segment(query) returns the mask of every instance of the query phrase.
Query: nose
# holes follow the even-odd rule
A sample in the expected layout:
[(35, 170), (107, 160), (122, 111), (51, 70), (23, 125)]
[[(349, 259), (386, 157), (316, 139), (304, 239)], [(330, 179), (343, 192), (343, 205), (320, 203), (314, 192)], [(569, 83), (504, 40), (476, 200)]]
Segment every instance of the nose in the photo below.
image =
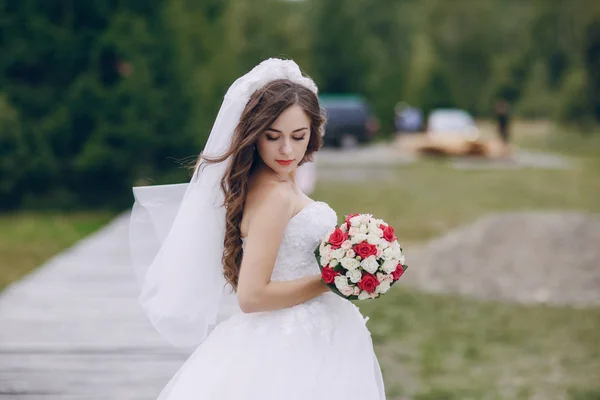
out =
[(292, 151), (292, 147), (291, 144), (290, 139), (284, 139), (280, 148), (280, 151), (282, 155), (287, 156), (291, 155)]

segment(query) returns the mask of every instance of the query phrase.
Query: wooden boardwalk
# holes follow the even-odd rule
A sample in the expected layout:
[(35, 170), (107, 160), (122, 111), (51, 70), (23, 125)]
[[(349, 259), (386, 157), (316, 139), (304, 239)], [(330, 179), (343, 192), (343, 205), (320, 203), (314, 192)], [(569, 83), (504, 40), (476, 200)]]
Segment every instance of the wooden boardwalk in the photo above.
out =
[(0, 400), (17, 399), (37, 400), (80, 399), (92, 400), (101, 399), (121, 400), (156, 399), (161, 389), (187, 358), (189, 351), (171, 347), (158, 336), (137, 304), (138, 288), (129, 261), (127, 232), (128, 214), (124, 214), (104, 228), (48, 262), (30, 276), (6, 289), (0, 296)]

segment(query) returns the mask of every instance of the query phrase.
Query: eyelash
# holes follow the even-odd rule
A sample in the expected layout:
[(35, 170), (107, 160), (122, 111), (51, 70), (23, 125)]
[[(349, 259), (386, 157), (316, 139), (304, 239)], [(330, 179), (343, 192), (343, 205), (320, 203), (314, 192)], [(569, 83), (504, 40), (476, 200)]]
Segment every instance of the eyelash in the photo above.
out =
[[(280, 138), (272, 138), (268, 136), (266, 136), (266, 139), (269, 141), (275, 141), (279, 139)], [(305, 139), (305, 136), (304, 136), (300, 138), (292, 137), (292, 138), (297, 141), (301, 141)]]

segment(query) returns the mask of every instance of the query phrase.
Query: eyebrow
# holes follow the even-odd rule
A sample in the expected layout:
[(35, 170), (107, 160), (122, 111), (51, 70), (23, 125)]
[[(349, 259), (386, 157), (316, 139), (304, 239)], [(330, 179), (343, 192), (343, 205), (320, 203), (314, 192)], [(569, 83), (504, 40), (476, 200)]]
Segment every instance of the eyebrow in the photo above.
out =
[[(297, 130), (292, 131), (292, 133), (296, 133), (301, 131), (309, 129), (306, 127), (302, 127), (304, 128), (295, 129)], [(276, 129), (272, 128), (268, 128), (265, 130), (276, 132), (282, 134), (282, 132)]]

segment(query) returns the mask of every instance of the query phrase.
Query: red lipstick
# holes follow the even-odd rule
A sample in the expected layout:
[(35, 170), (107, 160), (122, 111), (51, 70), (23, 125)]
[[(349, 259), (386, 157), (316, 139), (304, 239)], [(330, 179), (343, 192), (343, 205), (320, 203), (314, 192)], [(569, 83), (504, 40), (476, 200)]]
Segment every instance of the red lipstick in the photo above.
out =
[(294, 160), (276, 160), (277, 163), (283, 166), (286, 166), (291, 164)]

